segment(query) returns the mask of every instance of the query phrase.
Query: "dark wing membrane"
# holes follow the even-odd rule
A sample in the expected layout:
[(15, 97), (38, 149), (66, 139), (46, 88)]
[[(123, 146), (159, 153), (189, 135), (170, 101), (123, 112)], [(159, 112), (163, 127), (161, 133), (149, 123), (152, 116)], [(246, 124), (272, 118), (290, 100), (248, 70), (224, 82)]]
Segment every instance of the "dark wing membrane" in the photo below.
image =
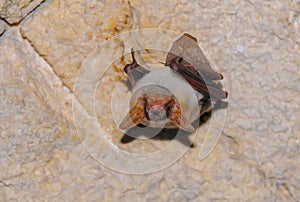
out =
[(185, 67), (183, 64), (175, 62), (177, 63), (171, 65), (173, 68), (175, 64), (176, 66), (176, 72), (178, 73), (185, 78), (185, 79), (193, 88), (199, 92), (206, 98), (214, 100), (224, 99), (227, 98), (228, 93), (227, 92), (222, 90), (221, 86), (217, 84), (212, 81), (205, 79), (205, 81), (199, 76), (193, 73), (195, 72), (191, 71), (190, 70), (190, 69)]
[(210, 79), (206, 78), (203, 74), (201, 78), (201, 76), (197, 70), (191, 65), (185, 62), (184, 59), (181, 63), (180, 60), (174, 60), (170, 62), (172, 63), (176, 62), (173, 64), (173, 68), (175, 64), (176, 66), (176, 68), (178, 72), (179, 73), (186, 76), (183, 77), (188, 78), (189, 78), (197, 81), (204, 85), (206, 85), (211, 86), (216, 88), (220, 88), (220, 85), (216, 84), (215, 82)]
[(223, 76), (211, 69), (209, 61), (208, 61), (198, 45), (195, 38), (188, 34), (185, 34), (175, 41), (168, 54), (165, 65), (170, 67), (173, 70), (182, 76), (192, 87), (203, 95), (207, 99), (211, 99), (216, 100), (223, 99), (227, 98), (228, 94), (227, 92), (222, 90), (222, 86), (213, 80), (218, 80), (223, 78)]
[(190, 35), (186, 33), (174, 42), (167, 56), (165, 66), (169, 66), (172, 60), (177, 57), (181, 57), (184, 61), (184, 63), (191, 64), (193, 64), (190, 66), (194, 67), (195, 71), (201, 72), (201, 76), (203, 76), (202, 74), (210, 79), (214, 80), (218, 80), (223, 78), (222, 74), (220, 74), (216, 72), (212, 69), (210, 64), (209, 62), (198, 45), (197, 40), (197, 39)]

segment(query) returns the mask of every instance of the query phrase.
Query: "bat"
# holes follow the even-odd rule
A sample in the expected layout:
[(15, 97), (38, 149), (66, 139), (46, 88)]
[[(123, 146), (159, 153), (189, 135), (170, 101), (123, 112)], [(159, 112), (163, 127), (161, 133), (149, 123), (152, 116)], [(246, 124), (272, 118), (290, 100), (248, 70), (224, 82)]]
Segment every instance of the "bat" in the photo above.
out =
[(132, 95), (130, 101), (130, 109), (119, 125), (119, 129), (127, 130), (139, 124), (146, 126), (158, 128), (180, 128), (188, 132), (195, 132), (195, 127), (191, 124), (203, 114), (211, 110), (215, 102), (227, 98), (228, 94), (216, 81), (223, 79), (223, 75), (216, 72), (212, 69), (209, 62), (198, 45), (196, 38), (186, 33), (174, 42), (166, 58), (165, 67), (164, 66), (153, 71), (150, 71), (137, 63), (134, 54), (134, 50), (131, 48), (132, 63), (125, 65), (124, 70), (128, 77), (132, 87)]

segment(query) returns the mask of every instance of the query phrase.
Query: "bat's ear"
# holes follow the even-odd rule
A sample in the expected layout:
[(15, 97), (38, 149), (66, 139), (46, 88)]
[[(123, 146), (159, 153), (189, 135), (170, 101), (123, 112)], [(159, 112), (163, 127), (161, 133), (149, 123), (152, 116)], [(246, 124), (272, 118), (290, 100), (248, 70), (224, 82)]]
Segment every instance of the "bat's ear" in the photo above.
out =
[(145, 102), (143, 98), (139, 98), (137, 102), (129, 112), (124, 118), (120, 124), (119, 127), (121, 130), (127, 130), (135, 126), (140, 123), (146, 118), (145, 109)]
[(185, 117), (181, 116), (180, 122), (176, 120), (178, 120), (179, 119), (171, 120), (171, 122), (179, 128), (183, 129), (183, 130), (188, 132), (191, 133), (195, 132), (195, 128), (189, 123)]
[(177, 100), (174, 100), (173, 104), (171, 105), (170, 110), (168, 116), (169, 120), (177, 127), (182, 129), (188, 132), (192, 133), (196, 130), (195, 129), (187, 119), (182, 115), (181, 111), (180, 106)]

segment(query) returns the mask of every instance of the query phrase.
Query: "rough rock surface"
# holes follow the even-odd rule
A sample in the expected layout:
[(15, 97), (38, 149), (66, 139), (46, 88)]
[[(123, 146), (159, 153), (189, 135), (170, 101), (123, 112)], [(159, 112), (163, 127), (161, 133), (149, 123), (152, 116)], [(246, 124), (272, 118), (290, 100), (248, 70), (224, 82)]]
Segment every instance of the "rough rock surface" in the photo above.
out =
[(39, 54), (43, 56), (52, 67), (55, 72), (71, 90), (75, 79), (79, 71), (82, 62), (86, 57), (97, 45), (122, 31), (127, 31), (130, 27), (131, 19), (130, 21), (131, 13), (128, 2), (115, 0), (104, 3), (100, 1), (67, 1), (53, 0), (35, 16), (22, 26), (23, 35), (30, 41)]
[(2, 21), (0, 19), (0, 35), (4, 32), (6, 28), (6, 24)]
[[(300, 108), (300, 57), (300, 1), (244, 1), (240, 0), (218, 1), (205, 0), (201, 1), (117, 1), (46, 0), (45, 4), (37, 9), (16, 27), (8, 27), (0, 37), (0, 140), (0, 201), (191, 201), (297, 201), (300, 197)], [(203, 48), (213, 60), (218, 71), (224, 75), (224, 87), (229, 93), (226, 121), (220, 141), (211, 154), (204, 160), (200, 161), (198, 157), (203, 136), (196, 136), (195, 148), (190, 149), (181, 159), (171, 166), (161, 171), (145, 175), (132, 175), (119, 173), (100, 164), (92, 158), (80, 142), (74, 126), (72, 110), (72, 99), (74, 83), (83, 61), (96, 46), (116, 35), (133, 28), (155, 28), (168, 29), (178, 32), (188, 32), (196, 37)], [(124, 79), (124, 73), (120, 70), (130, 57), (126, 56), (114, 63), (102, 80), (104, 85), (96, 90), (98, 122), (105, 123), (105, 132), (110, 131), (108, 139), (118, 147), (127, 151), (139, 153), (152, 151), (170, 142), (157, 140), (137, 140), (122, 146), (118, 141), (121, 136), (110, 117), (111, 84)], [(21, 8), (30, 5), (37, 5), (42, 1), (12, 1), (13, 9), (10, 13), (7, 1), (0, 1), (1, 17), (11, 23), (18, 22), (29, 13), (23, 14)], [(124, 41), (120, 40), (111, 47), (107, 46), (103, 51), (113, 55), (125, 50)], [(209, 122), (200, 127), (200, 133), (205, 133), (209, 127)], [(161, 55), (152, 57), (163, 61)], [(84, 102), (78, 97), (74, 97), (75, 101)], [(83, 124), (81, 128), (89, 129), (88, 125)]]
[(1, 0), (3, 1), (0, 1), (0, 17), (6, 20), (9, 24), (13, 24), (18, 23), (26, 16), (44, 1), (45, 0), (13, 0), (9, 1), (5, 0)]

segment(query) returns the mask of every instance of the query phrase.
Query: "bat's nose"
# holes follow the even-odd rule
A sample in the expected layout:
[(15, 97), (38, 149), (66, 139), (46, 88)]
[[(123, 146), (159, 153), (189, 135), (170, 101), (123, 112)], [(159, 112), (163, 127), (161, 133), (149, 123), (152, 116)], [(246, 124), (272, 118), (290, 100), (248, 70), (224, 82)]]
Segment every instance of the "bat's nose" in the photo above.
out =
[(153, 105), (152, 107), (151, 105), (151, 110), (155, 112), (165, 111), (164, 110), (164, 108), (160, 105)]
[(150, 120), (154, 121), (163, 120), (167, 118), (167, 115), (165, 110), (162, 106), (158, 105), (153, 105), (153, 107), (152, 105), (148, 111), (148, 116)]

